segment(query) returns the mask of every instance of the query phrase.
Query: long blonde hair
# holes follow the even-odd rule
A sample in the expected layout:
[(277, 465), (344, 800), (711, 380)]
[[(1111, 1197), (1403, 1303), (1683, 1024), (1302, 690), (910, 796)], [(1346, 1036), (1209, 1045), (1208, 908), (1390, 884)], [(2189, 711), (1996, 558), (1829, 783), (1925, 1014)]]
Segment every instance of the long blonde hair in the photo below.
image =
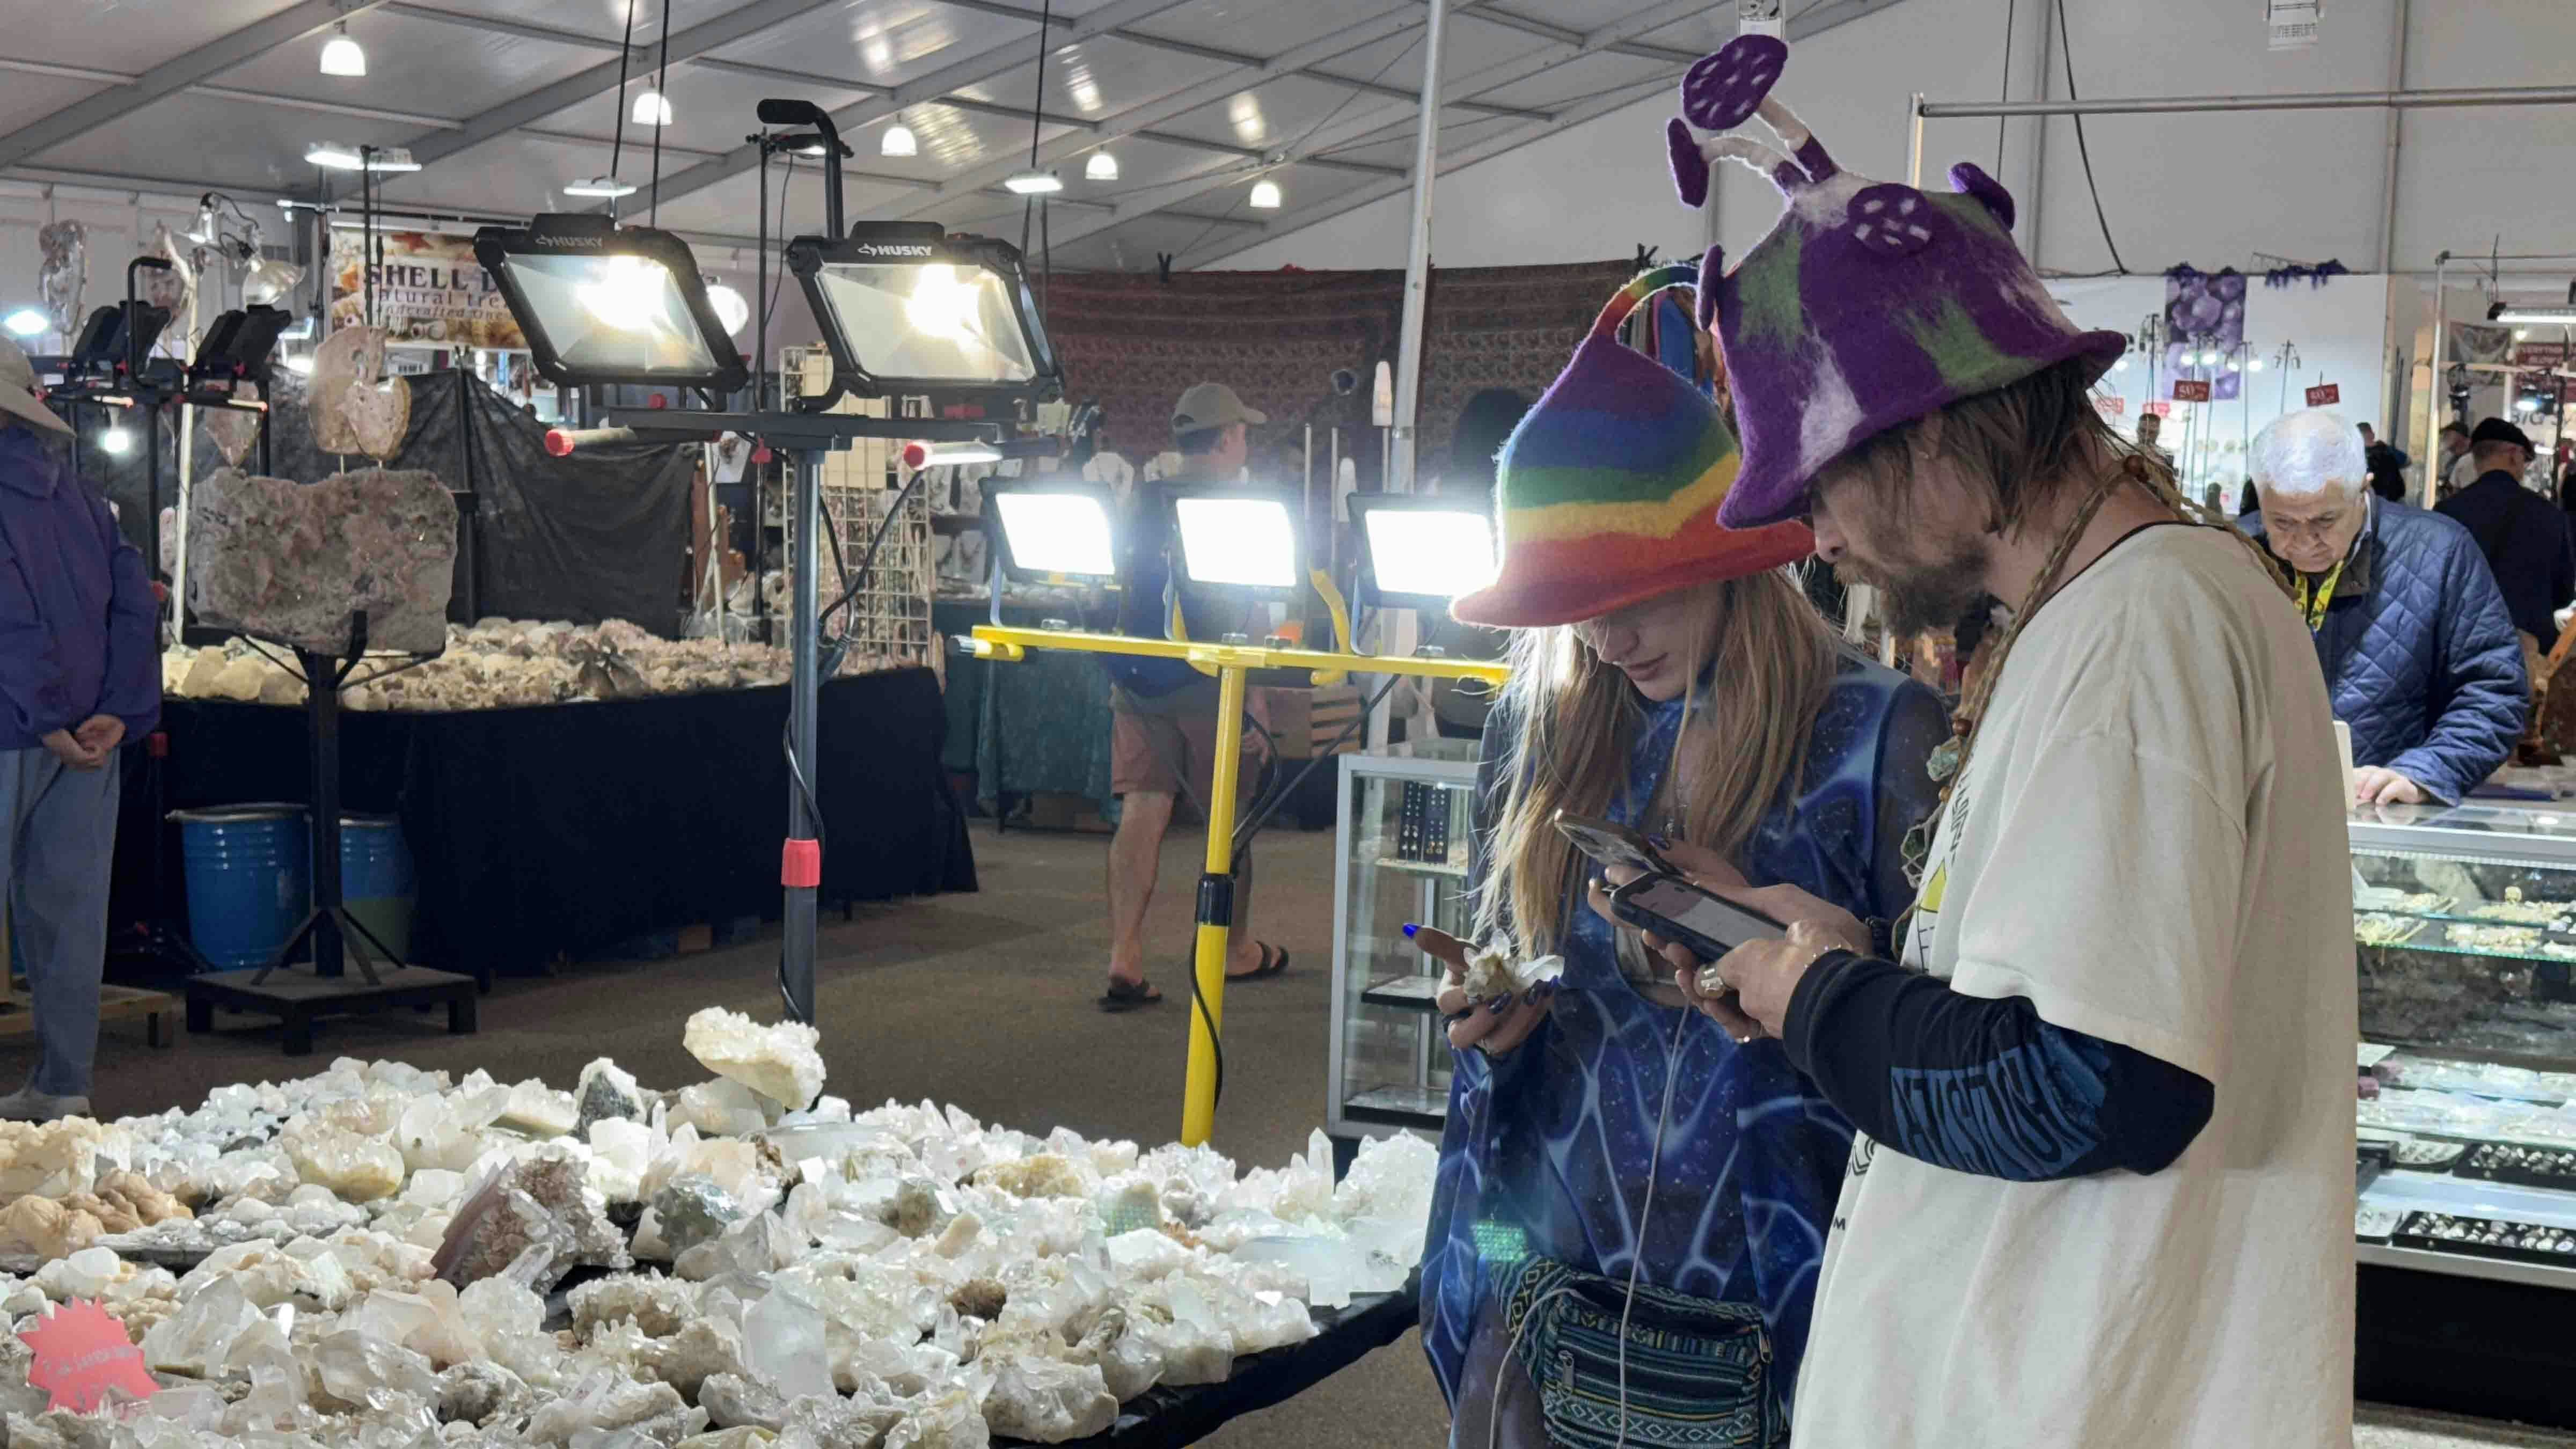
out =
[[(1666, 781), (1675, 790), (1687, 787), (1682, 838), (1735, 861), (1763, 813), (1799, 781), (1810, 735), (1840, 666), (1839, 641), (1787, 572), (1774, 570), (1691, 587), (1703, 606), (1687, 677), (1693, 681)], [(1605, 663), (1566, 626), (1513, 631), (1511, 667), (1495, 718), (1513, 720), (1516, 733), (1502, 757), (1501, 800), (1476, 909), (1476, 935), (1483, 940), (1508, 932), (1528, 956), (1559, 950), (1574, 877), (1574, 848), (1550, 823), (1557, 809), (1598, 817), (1628, 784), (1631, 753), (1645, 713), (1622, 671)], [(1714, 742), (1687, 771), (1681, 767), (1693, 741)]]

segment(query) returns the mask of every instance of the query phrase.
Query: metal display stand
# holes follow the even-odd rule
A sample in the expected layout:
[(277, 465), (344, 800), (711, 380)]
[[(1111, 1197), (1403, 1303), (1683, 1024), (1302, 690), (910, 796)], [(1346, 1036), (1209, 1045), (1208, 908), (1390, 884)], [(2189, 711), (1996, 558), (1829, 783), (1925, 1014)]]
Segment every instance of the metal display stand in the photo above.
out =
[[(352, 613), (349, 645), (341, 657), (295, 648), (305, 680), (312, 763), (311, 911), (265, 966), (199, 974), (187, 981), (187, 1027), (192, 1034), (212, 1030), (215, 1008), (279, 1018), (287, 1056), (312, 1054), (314, 1022), (323, 1017), (445, 1004), (450, 1034), (472, 1034), (477, 1028), (477, 981), (472, 976), (406, 964), (347, 909), (343, 898), (340, 818), (339, 689), (366, 655), (366, 615)], [(313, 958), (309, 971), (288, 965), (309, 944)], [(345, 966), (354, 956), (362, 980), (350, 980)]]
[(737, 413), (665, 410), (619, 415), (604, 430), (558, 431), (553, 440), (565, 449), (612, 442), (706, 442), (727, 431), (758, 438), (789, 455), (793, 593), (789, 628), (792, 665), (788, 749), (790, 761), (789, 831), (782, 853), (784, 900), (781, 988), (788, 1016), (806, 1024), (814, 1020), (814, 975), (821, 862), (820, 811), (811, 789), (817, 777), (820, 534), (822, 529), (821, 474), (826, 456), (862, 437), (969, 442), (989, 437), (996, 424), (932, 419), (897, 419), (822, 412)]

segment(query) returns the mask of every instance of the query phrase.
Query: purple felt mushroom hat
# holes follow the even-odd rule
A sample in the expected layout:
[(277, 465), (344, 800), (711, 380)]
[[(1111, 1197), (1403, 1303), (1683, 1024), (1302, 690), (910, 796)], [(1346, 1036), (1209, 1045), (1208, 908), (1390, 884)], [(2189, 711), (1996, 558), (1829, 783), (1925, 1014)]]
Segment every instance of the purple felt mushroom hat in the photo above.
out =
[[(1716, 335), (1725, 360), (1743, 451), (1742, 469), (1718, 516), (1727, 529), (1750, 529), (1805, 515), (1808, 490), (1822, 468), (1868, 438), (1959, 400), (2014, 383), (2068, 359), (2084, 359), (2092, 379), (2109, 370), (2127, 344), (2117, 332), (2079, 330), (2070, 322), (2011, 238), (2015, 203), (2001, 185), (1972, 163), (1950, 168), (1951, 194), (1935, 194), (1842, 172), (1803, 124), (1769, 93), (1786, 65), (1787, 45), (1769, 37), (1743, 36), (1693, 65), (1681, 84), (1683, 115), (1667, 127), (1667, 147), (1678, 192), (1693, 207), (1706, 201), (1713, 162), (1732, 159), (1769, 175), (1787, 202), (1778, 224), (1730, 273), (1717, 247), (1701, 263), (1700, 321)], [(1779, 144), (1727, 134), (1747, 121), (1758, 116)]]

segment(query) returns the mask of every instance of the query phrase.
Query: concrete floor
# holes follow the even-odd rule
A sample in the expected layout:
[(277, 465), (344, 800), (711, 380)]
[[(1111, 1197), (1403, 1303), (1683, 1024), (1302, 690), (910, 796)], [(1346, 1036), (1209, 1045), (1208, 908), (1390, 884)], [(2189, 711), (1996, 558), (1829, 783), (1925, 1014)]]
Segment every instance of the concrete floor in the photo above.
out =
[[(832, 1092), (866, 1106), (891, 1098), (951, 1101), (980, 1118), (1040, 1132), (1061, 1124), (1091, 1135), (1164, 1142), (1178, 1133), (1185, 1043), (1188, 918), (1202, 841), (1179, 831), (1166, 845), (1152, 919), (1152, 975), (1173, 999), (1148, 1011), (1114, 1017), (1096, 1011), (1108, 940), (1101, 902), (1105, 837), (993, 832), (980, 823), (974, 839), (984, 891), (861, 909), (854, 922), (826, 924), (817, 1001)], [(444, 1036), (442, 1012), (327, 1024), (313, 1058), (290, 1062), (278, 1053), (273, 1028), (216, 1032), (158, 1052), (145, 1047), (141, 1022), (108, 1024), (101, 1044), (94, 1107), (108, 1117), (191, 1104), (216, 1085), (309, 1075), (335, 1056), (390, 1057), (460, 1075), (479, 1066), (505, 1082), (535, 1075), (567, 1087), (587, 1060), (610, 1055), (650, 1086), (675, 1088), (706, 1076), (679, 1045), (685, 1017), (710, 1003), (775, 1016), (774, 935), (747, 946), (646, 964), (577, 966), (556, 977), (503, 981), (484, 1002), (477, 1037)], [(1243, 1165), (1277, 1165), (1301, 1147), (1324, 1113), (1332, 888), (1331, 833), (1265, 835), (1255, 933), (1295, 953), (1289, 974), (1227, 994), (1227, 1092), (1215, 1142)], [(1207, 1442), (1228, 1449), (1379, 1449), (1443, 1444), (1447, 1419), (1415, 1340), (1409, 1336), (1289, 1404), (1235, 1423)], [(2530, 1436), (2483, 1424), (2365, 1409), (2361, 1449), (2576, 1446), (2576, 1436)], [(32, 1053), (22, 1040), (0, 1039), (0, 1081), (20, 1081)]]

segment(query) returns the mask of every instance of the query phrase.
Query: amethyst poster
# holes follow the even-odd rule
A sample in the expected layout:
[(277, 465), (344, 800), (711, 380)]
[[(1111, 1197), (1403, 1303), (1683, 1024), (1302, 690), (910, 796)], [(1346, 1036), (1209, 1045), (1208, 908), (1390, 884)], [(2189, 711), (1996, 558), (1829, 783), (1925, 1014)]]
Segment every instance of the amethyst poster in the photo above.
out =
[(2208, 274), (2184, 265), (2167, 272), (2163, 398), (2172, 399), (2171, 380), (2187, 378), (2213, 382), (2212, 399), (2225, 402), (2237, 398), (2241, 375), (2229, 369), (2230, 361), (2241, 361), (2246, 299), (2246, 276), (2232, 268)]

